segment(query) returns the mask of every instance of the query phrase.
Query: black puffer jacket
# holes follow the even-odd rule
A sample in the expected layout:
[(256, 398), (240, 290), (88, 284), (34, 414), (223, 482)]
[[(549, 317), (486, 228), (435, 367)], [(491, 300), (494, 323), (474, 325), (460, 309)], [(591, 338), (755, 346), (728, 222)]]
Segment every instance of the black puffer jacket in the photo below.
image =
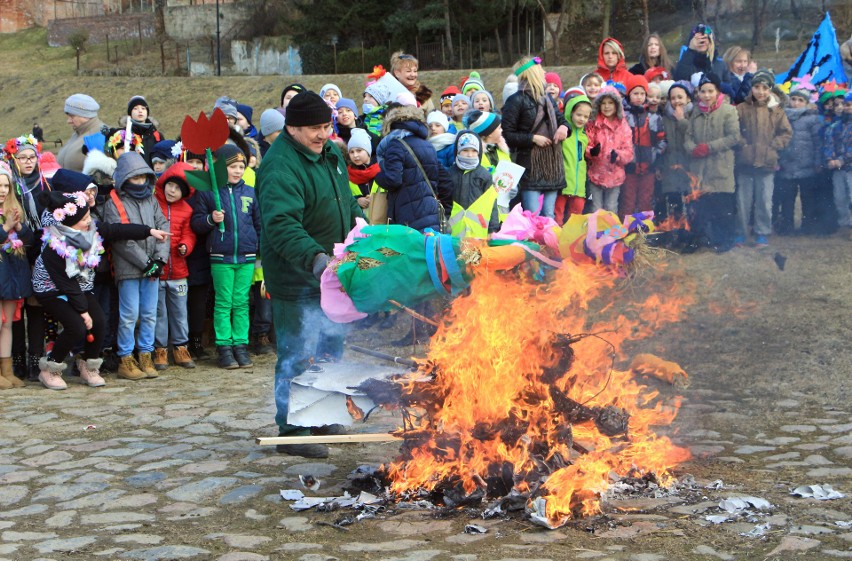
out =
[[(538, 102), (527, 92), (520, 90), (507, 99), (502, 111), (502, 119), (503, 135), (517, 164), (527, 169), (531, 167), (531, 151), (534, 145), (532, 137), (536, 134), (541, 134), (546, 128), (543, 121), (533, 130), (537, 114)], [(559, 185), (540, 185), (531, 181), (529, 172), (522, 176), (519, 186), (519, 190), (560, 190), (565, 187), (563, 180)], [(554, 100), (547, 97), (553, 105), (556, 114), (557, 126), (569, 126), (563, 113), (559, 111)]]
[[(383, 126), (385, 137), (381, 142), (377, 151), (378, 159), (381, 170), (374, 179), (380, 187), (388, 191), (388, 218), (395, 224), (403, 224), (420, 231), (429, 228), (439, 230), (439, 204), (432, 193), (434, 188), (448, 217), (452, 204), (452, 188), (447, 171), (439, 164), (436, 152), (428, 140), (428, 130), (423, 119), (423, 112), (419, 108), (406, 106), (392, 109), (386, 115)], [(431, 181), (431, 187), (412, 156), (402, 143), (410, 146)]]

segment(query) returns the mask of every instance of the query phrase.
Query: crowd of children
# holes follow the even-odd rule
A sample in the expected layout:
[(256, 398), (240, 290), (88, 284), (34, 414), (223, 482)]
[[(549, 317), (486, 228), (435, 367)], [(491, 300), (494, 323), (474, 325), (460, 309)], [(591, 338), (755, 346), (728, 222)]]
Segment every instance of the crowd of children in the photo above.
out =
[[(570, 215), (604, 209), (622, 216), (655, 209), (659, 218), (687, 219), (698, 243), (723, 251), (750, 243), (765, 248), (771, 234), (794, 234), (796, 198), (801, 200), (801, 234), (824, 234), (852, 230), (852, 94), (831, 82), (818, 89), (803, 81), (786, 93), (777, 87), (773, 73), (757, 68), (748, 50), (732, 46), (720, 58), (711, 27), (696, 25), (675, 64), (658, 34), (646, 36), (638, 62), (628, 69), (623, 45), (611, 36), (600, 43), (597, 69), (566, 90), (558, 73), (544, 71), (539, 58), (522, 58), (504, 84), (492, 84), (496, 97), (476, 72), (434, 94), (419, 81), (417, 58), (399, 51), (392, 56), (390, 73), (377, 67), (361, 92), (346, 92), (329, 82), (318, 93), (332, 109), (332, 139), (347, 156), (350, 192), (372, 222), (391, 222), (482, 238), (498, 230), (507, 210), (516, 204), (564, 223)], [(250, 343), (256, 353), (272, 353), (270, 304), (265, 297), (260, 245), (261, 211), (254, 191), (254, 170), (286, 125), (287, 104), (306, 87), (297, 83), (284, 87), (279, 106), (264, 110), (254, 126), (254, 109), (225, 96), (214, 101), (230, 123), (229, 141), (213, 154), (225, 163), (227, 175), (217, 193), (191, 189), (188, 173), (207, 168), (206, 158), (163, 136), (144, 96), (133, 96), (115, 129), (98, 120), (98, 102), (83, 93), (69, 96), (64, 107), (75, 134), (55, 158), (30, 134), (6, 142), (0, 163), (0, 309), (0, 390), (24, 385), (21, 379), (37, 379), (48, 389), (64, 389), (65, 362), (71, 357), (84, 384), (103, 387), (102, 368), (130, 381), (156, 377), (171, 364), (190, 369), (207, 356), (203, 338), (211, 318), (218, 365), (225, 370), (251, 366)], [(517, 190), (501, 203), (491, 177), (502, 162), (514, 162), (526, 168)]]

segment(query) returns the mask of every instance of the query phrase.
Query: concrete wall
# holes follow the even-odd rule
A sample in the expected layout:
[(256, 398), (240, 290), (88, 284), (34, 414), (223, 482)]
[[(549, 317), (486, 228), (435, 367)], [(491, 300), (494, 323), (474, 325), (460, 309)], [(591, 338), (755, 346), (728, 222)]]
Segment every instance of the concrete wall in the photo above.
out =
[[(212, 3), (203, 5), (183, 6), (171, 6), (166, 9), (165, 17), (166, 33), (175, 40), (182, 41), (204, 38), (215, 37), (216, 31), (216, 7)], [(233, 36), (233, 31), (238, 31), (243, 27), (243, 23), (252, 16), (251, 3), (220, 4), (220, 32), (222, 37), (228, 39), (241, 37), (239, 33)]]
[(233, 62), (233, 72), (238, 74), (259, 75), (302, 75), (301, 59), (299, 55), (298, 48), (291, 45), (285, 50), (273, 45), (266, 45), (264, 41), (256, 39), (251, 41), (235, 40), (231, 42), (231, 58)]
[(67, 37), (79, 29), (86, 29), (89, 33), (89, 44), (99, 44), (105, 42), (107, 34), (113, 40), (137, 39), (141, 30), (143, 40), (156, 37), (153, 14), (143, 13), (80, 18), (59, 19), (50, 21), (48, 25), (48, 45), (53, 46), (62, 46), (67, 45)]

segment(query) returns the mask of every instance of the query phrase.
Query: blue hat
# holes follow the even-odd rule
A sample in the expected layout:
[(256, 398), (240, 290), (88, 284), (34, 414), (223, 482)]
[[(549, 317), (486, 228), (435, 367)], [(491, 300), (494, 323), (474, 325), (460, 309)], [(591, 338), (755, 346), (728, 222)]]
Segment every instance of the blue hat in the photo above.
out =
[(455, 95), (452, 99), (452, 106), (454, 107), (456, 103), (460, 101), (466, 101), (469, 107), (471, 105), (471, 101), (469, 97), (463, 94), (460, 93)]
[(237, 103), (237, 111), (244, 116), (250, 125), (252, 125), (253, 108), (247, 105)]
[(165, 161), (173, 158), (172, 150), (176, 143), (174, 140), (162, 140), (154, 144), (150, 152), (151, 160), (157, 159)]
[(354, 100), (346, 98), (340, 98), (336, 105), (336, 109), (340, 109), (344, 107), (350, 109), (355, 115), (359, 114), (356, 106)]
[(64, 193), (69, 193), (84, 192), (88, 187), (97, 187), (93, 182), (91, 177), (82, 173), (67, 169), (61, 168), (55, 172), (49, 182), (53, 191)]

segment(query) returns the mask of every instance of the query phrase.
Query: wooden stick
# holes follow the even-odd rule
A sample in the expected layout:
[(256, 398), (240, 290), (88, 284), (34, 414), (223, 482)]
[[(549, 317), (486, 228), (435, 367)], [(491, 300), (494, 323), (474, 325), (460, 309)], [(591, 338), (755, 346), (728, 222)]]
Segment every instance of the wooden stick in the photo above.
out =
[(381, 434), (370, 433), (368, 434), (359, 434), (303, 436), (263, 437), (255, 438), (258, 445), (265, 446), (283, 444), (329, 444), (352, 443), (385, 442), (401, 440), (401, 437), (385, 433)]
[(387, 301), (392, 305), (396, 306), (416, 319), (429, 324), (435, 327), (439, 327), (439, 324), (433, 320), (400, 303), (394, 300), (390, 299)]
[(369, 349), (359, 346), (350, 344), (346, 346), (352, 350), (360, 353), (379, 358), (399, 364), (411, 367), (416, 367), (417, 363), (413, 360)]

